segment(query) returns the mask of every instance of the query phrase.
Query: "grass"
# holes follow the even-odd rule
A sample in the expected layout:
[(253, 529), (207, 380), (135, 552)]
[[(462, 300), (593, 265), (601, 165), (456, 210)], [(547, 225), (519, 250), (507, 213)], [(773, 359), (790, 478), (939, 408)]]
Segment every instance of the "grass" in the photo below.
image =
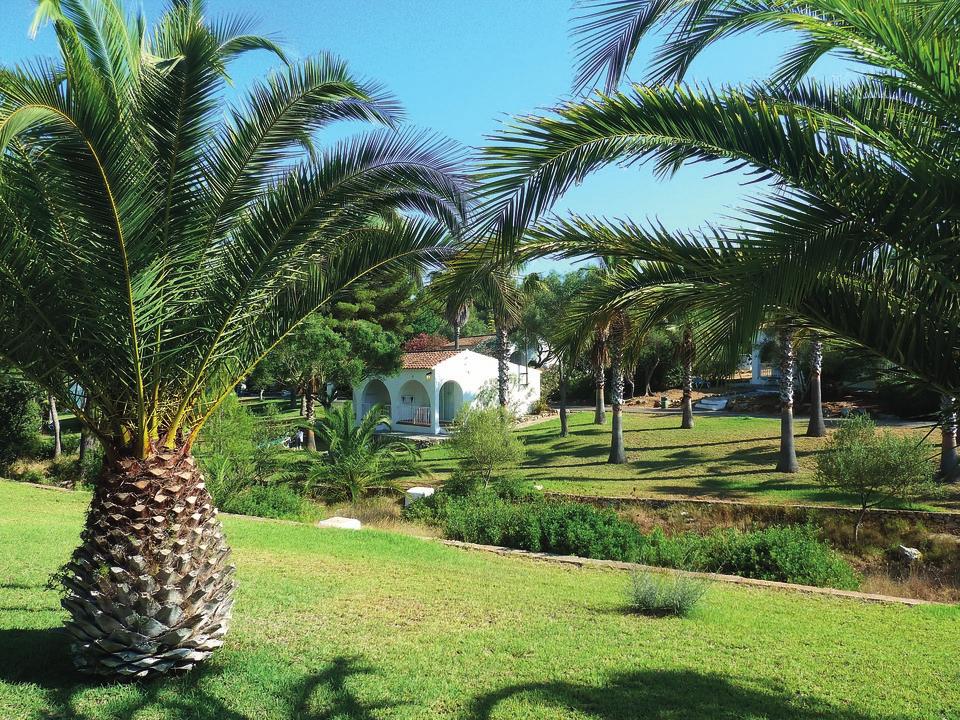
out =
[[(795, 426), (799, 472), (793, 475), (774, 472), (779, 448), (779, 419), (736, 415), (699, 415), (693, 430), (680, 430), (678, 414), (624, 413), (624, 432), (628, 464), (612, 465), (607, 463), (610, 439), (609, 414), (606, 426), (594, 426), (592, 411), (571, 414), (568, 438), (558, 437), (558, 418), (521, 429), (519, 433), (528, 450), (521, 474), (550, 490), (595, 496), (684, 497), (737, 500), (772, 503), (855, 504), (850, 496), (822, 490), (815, 481), (816, 454), (826, 441), (805, 437), (806, 419), (798, 419)], [(454, 459), (442, 445), (424, 452), (428, 469), (441, 480), (454, 468)], [(956, 486), (946, 497), (926, 507), (960, 508), (960, 489)]]
[(226, 646), (201, 670), (184, 677), (143, 684), (94, 683), (72, 673), (56, 594), (42, 588), (49, 574), (67, 558), (77, 536), (88, 495), (0, 482), (0, 717), (9, 720), (68, 718), (79, 720), (289, 720), (413, 718), (615, 720), (700, 718), (774, 718), (847, 720), (960, 717), (957, 660), (960, 654), (960, 608), (868, 605), (853, 601), (717, 585), (689, 618), (647, 618), (626, 612), (627, 574), (593, 569), (573, 569), (457, 550), (416, 538), (374, 531), (323, 531), (308, 526), (226, 518), (240, 583), (233, 627)]

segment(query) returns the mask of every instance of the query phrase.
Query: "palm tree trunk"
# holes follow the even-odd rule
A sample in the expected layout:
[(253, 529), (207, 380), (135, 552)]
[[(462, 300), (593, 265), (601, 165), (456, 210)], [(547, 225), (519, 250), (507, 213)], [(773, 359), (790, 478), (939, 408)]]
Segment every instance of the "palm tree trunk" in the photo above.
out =
[(633, 372), (627, 372), (624, 376), (624, 382), (625, 386), (624, 399), (631, 399), (634, 394), (635, 385), (634, 381)]
[(71, 649), (76, 667), (84, 673), (118, 677), (141, 678), (189, 670), (222, 644), (232, 609), (234, 584), (230, 553), (212, 500), (190, 452), (183, 447), (140, 461), (127, 458), (104, 467), (81, 536), (81, 543), (63, 570), (62, 581), (67, 591), (61, 603), (71, 616), (65, 625), (73, 640)]
[(605, 394), (605, 383), (604, 370), (601, 365), (599, 369), (595, 369), (595, 413), (594, 424), (600, 425), (605, 424), (606, 414), (604, 392)]
[(562, 359), (559, 364), (560, 374), (560, 437), (566, 437), (571, 433), (567, 425), (567, 374), (564, 370), (564, 364)]
[(92, 451), (96, 444), (96, 439), (94, 435), (84, 428), (81, 431), (81, 436), (79, 448), (79, 463), (82, 467), (86, 459), (87, 454)]
[(309, 393), (309, 391), (306, 387), (301, 394), (300, 399), (300, 411), (299, 413), (301, 417), (306, 417), (307, 413), (308, 401), (307, 397)]
[(62, 443), (61, 430), (57, 406), (56, 399), (52, 394), (48, 396), (50, 419), (52, 427), (54, 440), (53, 459), (59, 458), (62, 453)]
[(954, 407), (956, 398), (945, 395), (941, 397), (941, 450), (939, 470), (940, 477), (945, 480), (951, 480), (957, 477), (958, 462), (957, 441), (957, 414)]
[(455, 323), (453, 324), (454, 340), (454, 349), (459, 351), (460, 347), (460, 328), (459, 324)]
[(811, 404), (810, 417), (806, 435), (810, 437), (825, 437), (827, 433), (823, 417), (821, 381), (823, 354), (823, 343), (818, 334), (814, 334), (812, 342), (810, 364), (810, 388)]
[(780, 450), (777, 467), (777, 471), (789, 473), (796, 473), (799, 468), (796, 456), (793, 429), (793, 388), (795, 353), (793, 341), (793, 330), (785, 327), (780, 329), (779, 336), (780, 366), (779, 391), (781, 404), (781, 427)]
[(498, 400), (500, 408), (506, 408), (508, 404), (508, 388), (509, 376), (507, 359), (508, 339), (506, 330), (501, 324), (496, 327), (497, 343), (498, 381)]
[(316, 392), (316, 381), (312, 377), (305, 392), (305, 412), (304, 412), (306, 428), (305, 429), (305, 446), (308, 451), (316, 451), (316, 443), (314, 427)]
[(613, 412), (612, 419), (611, 445), (607, 463), (614, 464), (625, 464), (627, 460), (625, 452), (622, 423), (623, 407), (623, 389), (624, 385), (623, 370), (623, 339), (617, 334), (612, 334), (610, 343), (611, 375), (611, 400)]
[(692, 399), (693, 367), (694, 352), (692, 330), (688, 327), (684, 327), (683, 348), (683, 376), (682, 399), (682, 414), (681, 429), (693, 429), (694, 423)]
[(297, 403), (297, 387), (292, 385), (289, 389), (290, 397), (290, 403), (289, 407), (292, 408), (296, 407)]

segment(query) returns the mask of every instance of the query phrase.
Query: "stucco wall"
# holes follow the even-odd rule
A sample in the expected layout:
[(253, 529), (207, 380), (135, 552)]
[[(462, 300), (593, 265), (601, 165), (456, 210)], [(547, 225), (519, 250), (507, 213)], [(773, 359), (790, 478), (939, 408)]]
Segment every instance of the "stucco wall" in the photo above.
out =
[[(432, 370), (403, 370), (395, 375), (379, 379), (384, 383), (390, 395), (391, 417), (396, 431), (426, 434), (442, 434), (446, 430), (441, 426), (440, 409), (440, 388), (448, 381), (456, 381), (462, 393), (462, 404), (467, 405), (475, 403), (479, 394), (487, 387), (492, 389), (493, 397), (496, 397), (497, 370), (497, 359), (470, 351), (465, 351), (440, 363)], [(509, 402), (515, 413), (527, 413), (540, 396), (540, 371), (510, 363), (509, 368), (510, 381)], [(411, 379), (421, 383), (430, 402), (432, 422), (429, 426), (414, 425), (398, 422), (402, 414), (402, 389)], [(364, 403), (364, 394), (371, 377), (354, 388), (354, 404), (358, 420), (365, 410)]]

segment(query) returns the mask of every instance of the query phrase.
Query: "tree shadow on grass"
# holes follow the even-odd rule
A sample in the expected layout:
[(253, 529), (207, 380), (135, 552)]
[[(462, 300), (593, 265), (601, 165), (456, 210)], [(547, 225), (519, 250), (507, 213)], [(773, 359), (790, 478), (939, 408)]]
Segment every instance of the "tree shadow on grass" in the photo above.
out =
[(536, 709), (577, 711), (597, 720), (677, 720), (689, 718), (707, 718), (718, 720), (748, 717), (791, 720), (899, 720), (898, 716), (865, 715), (849, 709), (809, 698), (801, 699), (784, 689), (770, 688), (756, 689), (739, 686), (726, 677), (689, 671), (646, 671), (612, 674), (600, 687), (564, 682), (517, 684), (477, 698), (471, 708), (468, 720), (491, 720), (497, 716), (499, 707), (512, 712), (511, 717), (522, 717)]
[[(92, 720), (82, 709), (82, 696), (102, 690), (105, 695), (96, 699), (97, 717), (112, 720), (127, 720), (149, 710), (156, 716), (171, 720), (254, 720), (261, 715), (256, 710), (250, 715), (232, 709), (212, 691), (222, 676), (230, 680), (221, 687), (221, 692), (228, 695), (230, 685), (238, 683), (238, 675), (227, 665), (207, 664), (185, 675), (146, 681), (109, 681), (79, 674), (73, 667), (69, 653), (70, 636), (61, 627), (36, 630), (0, 630), (0, 683), (34, 685), (43, 693), (44, 720)], [(285, 709), (285, 716), (293, 720), (331, 720), (336, 717), (354, 720), (373, 720), (382, 710), (399, 705), (393, 702), (365, 703), (350, 690), (349, 679), (354, 676), (375, 674), (377, 670), (357, 657), (334, 657), (321, 672), (305, 675), (291, 685), (283, 684), (284, 695), (279, 697), (268, 687), (261, 688)], [(256, 676), (251, 676), (249, 684), (263, 684)]]

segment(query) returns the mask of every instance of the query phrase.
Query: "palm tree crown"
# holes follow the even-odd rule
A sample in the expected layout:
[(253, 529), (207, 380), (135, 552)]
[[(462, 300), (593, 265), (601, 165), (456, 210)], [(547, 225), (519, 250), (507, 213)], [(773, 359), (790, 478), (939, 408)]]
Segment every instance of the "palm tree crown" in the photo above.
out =
[[(104, 443), (109, 454), (147, 457), (154, 446), (189, 443), (226, 393), (303, 318), (359, 276), (395, 262), (435, 260), (444, 230), (455, 227), (466, 207), (458, 153), (450, 143), (427, 134), (395, 131), (400, 112), (397, 102), (375, 84), (354, 79), (343, 62), (327, 54), (290, 63), (270, 40), (251, 34), (241, 19), (208, 20), (202, 0), (175, 0), (150, 33), (141, 16), (127, 16), (118, 0), (43, 0), (35, 25), (53, 22), (61, 57), (0, 72), (0, 354), (66, 402)], [(284, 63), (224, 109), (229, 63), (238, 55), (257, 48), (272, 51)], [(385, 129), (322, 149), (315, 145), (314, 133), (338, 120), (366, 121)], [(68, 388), (76, 384), (90, 401), (85, 407)], [(407, 220), (398, 211), (413, 211), (423, 219)]]

